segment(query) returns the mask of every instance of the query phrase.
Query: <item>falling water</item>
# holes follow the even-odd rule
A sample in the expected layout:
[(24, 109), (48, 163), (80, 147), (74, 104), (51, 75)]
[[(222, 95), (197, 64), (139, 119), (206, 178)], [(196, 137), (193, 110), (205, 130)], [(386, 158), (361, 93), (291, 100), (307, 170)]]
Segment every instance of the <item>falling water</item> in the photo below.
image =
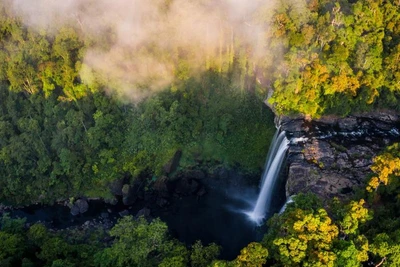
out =
[(278, 128), (271, 142), (271, 145), (267, 155), (267, 158), (264, 170), (262, 176), (261, 185), (260, 183), (260, 188), (262, 188), (266, 179), (265, 179), (270, 168), (275, 154), (276, 156), (276, 154), (283, 139), (287, 137), (285, 137), (285, 132), (280, 132), (280, 129)]
[(260, 192), (255, 206), (252, 212), (248, 213), (250, 219), (258, 224), (260, 224), (264, 218), (269, 208), (271, 202), (271, 198), (273, 191), (275, 183), (279, 175), (280, 169), (285, 156), (285, 152), (288, 150), (289, 140), (285, 136), (285, 132), (282, 132), (277, 138), (275, 143), (272, 144), (271, 152), (267, 161), (265, 170), (263, 174), (262, 180), (262, 184)]

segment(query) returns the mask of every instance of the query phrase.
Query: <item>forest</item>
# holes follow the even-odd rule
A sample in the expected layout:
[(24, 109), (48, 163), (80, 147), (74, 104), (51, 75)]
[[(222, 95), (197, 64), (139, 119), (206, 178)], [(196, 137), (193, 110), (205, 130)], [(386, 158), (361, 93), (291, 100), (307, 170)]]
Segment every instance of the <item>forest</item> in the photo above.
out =
[[(0, 203), (12, 206), (30, 205), (36, 203), (47, 204), (78, 197), (113, 199), (110, 184), (124, 178), (128, 183), (143, 182), (147, 190), (151, 190), (157, 180), (166, 177), (173, 180), (176, 173), (166, 173), (165, 167), (178, 151), (182, 154), (177, 172), (201, 167), (211, 173), (218, 166), (257, 176), (261, 173), (268, 148), (275, 130), (274, 115), (302, 115), (310, 119), (328, 115), (338, 116), (383, 110), (400, 111), (400, 2), (393, 0), (329, 1), (325, 0), (277, 1), (272, 8), (260, 4), (244, 22), (260, 30), (257, 35), (258, 48), (242, 38), (249, 25), (235, 32), (231, 23), (218, 18), (215, 46), (210, 32), (210, 43), (187, 44), (171, 35), (172, 42), (160, 43), (148, 38), (132, 53), (130, 45), (118, 59), (130, 58), (126, 64), (97, 67), (87, 57), (94, 52), (107, 55), (117, 43), (117, 29), (110, 25), (101, 29), (101, 35), (86, 29), (78, 18), (56, 27), (32, 27), (10, 6), (11, 0), (0, 1)], [(219, 259), (222, 248), (216, 243), (204, 244), (199, 241), (188, 247), (169, 233), (167, 224), (159, 219), (148, 221), (143, 218), (123, 217), (110, 229), (67, 229), (55, 231), (39, 223), (29, 225), (23, 218), (15, 219), (4, 213), (0, 221), (0, 266), (317, 266), (400, 266), (400, 145), (392, 144), (374, 158), (367, 186), (357, 189), (352, 199), (345, 202), (335, 198), (328, 203), (311, 194), (298, 195), (282, 214), (273, 216), (266, 224), (268, 229), (262, 240), (248, 244), (233, 261)], [(150, 0), (157, 8), (157, 14), (168, 21), (179, 0)], [(189, 2), (196, 6), (207, 6), (211, 0)], [(148, 73), (141, 64), (148, 66), (159, 66)]]

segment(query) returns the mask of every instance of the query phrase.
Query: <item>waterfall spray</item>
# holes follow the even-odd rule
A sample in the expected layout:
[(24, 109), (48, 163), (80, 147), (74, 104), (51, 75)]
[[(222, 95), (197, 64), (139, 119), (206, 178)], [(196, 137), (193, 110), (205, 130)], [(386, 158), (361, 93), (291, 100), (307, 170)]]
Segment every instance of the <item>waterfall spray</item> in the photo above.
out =
[(278, 179), (281, 167), (287, 150), (289, 146), (289, 140), (285, 136), (285, 132), (281, 132), (272, 145), (262, 178), (261, 189), (256, 203), (253, 211), (248, 213), (249, 218), (258, 224), (260, 224), (266, 216), (266, 213), (269, 212), (273, 192), (275, 185), (276, 180)]

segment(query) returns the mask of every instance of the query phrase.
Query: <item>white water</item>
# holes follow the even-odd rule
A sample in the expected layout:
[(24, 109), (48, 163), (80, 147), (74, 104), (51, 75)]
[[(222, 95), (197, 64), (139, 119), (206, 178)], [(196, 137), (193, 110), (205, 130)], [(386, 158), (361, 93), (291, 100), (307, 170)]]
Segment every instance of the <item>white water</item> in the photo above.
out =
[(291, 195), (293, 196), (289, 196), (286, 201), (284, 205), (282, 207), (279, 212), (279, 214), (283, 214), (281, 213), (285, 212), (286, 209), (288, 204), (292, 203), (294, 202), (293, 197), (296, 195)]
[(271, 199), (275, 183), (279, 175), (280, 169), (284, 159), (285, 153), (288, 149), (289, 141), (285, 136), (285, 132), (282, 132), (277, 138), (275, 143), (272, 144), (271, 154), (267, 160), (266, 167), (262, 179), (262, 184), (260, 192), (256, 203), (252, 212), (247, 213), (251, 220), (259, 224), (263, 221), (268, 210), (272, 199)]
[(262, 179), (260, 184), (260, 188), (262, 188), (264, 184), (266, 176), (266, 175), (268, 172), (272, 163), (274, 156), (277, 152), (280, 144), (285, 137), (285, 132), (278, 133), (280, 132), (279, 128), (278, 128), (274, 135), (272, 140), (271, 143), (270, 148), (267, 155), (266, 162), (262, 176)]

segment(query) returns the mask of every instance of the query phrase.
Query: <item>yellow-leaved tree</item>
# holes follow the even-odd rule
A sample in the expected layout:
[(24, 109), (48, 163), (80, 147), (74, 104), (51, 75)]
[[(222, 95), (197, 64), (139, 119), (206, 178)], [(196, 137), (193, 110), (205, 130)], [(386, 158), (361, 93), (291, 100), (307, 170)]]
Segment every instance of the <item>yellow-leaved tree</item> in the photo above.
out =
[(390, 183), (393, 176), (400, 176), (400, 149), (399, 142), (388, 147), (386, 151), (382, 154), (375, 157), (373, 165), (372, 164), (371, 169), (375, 174), (370, 180), (367, 186), (367, 191), (371, 192), (377, 189), (380, 184), (388, 185)]

